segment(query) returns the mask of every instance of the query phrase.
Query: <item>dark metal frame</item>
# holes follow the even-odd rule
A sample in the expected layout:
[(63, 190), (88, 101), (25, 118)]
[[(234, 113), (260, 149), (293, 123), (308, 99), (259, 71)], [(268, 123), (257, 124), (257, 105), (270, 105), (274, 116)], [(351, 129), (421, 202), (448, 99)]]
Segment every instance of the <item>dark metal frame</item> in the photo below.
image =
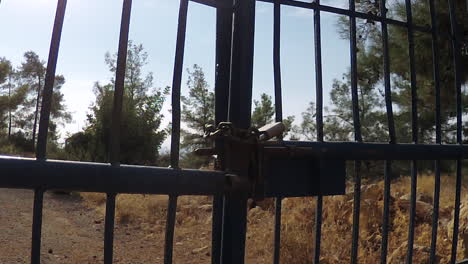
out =
[[(441, 145), (441, 120), (439, 62), (437, 27), (434, 0), (429, 0), (432, 28), (413, 25), (410, 0), (406, 0), (407, 22), (386, 18), (385, 0), (380, 0), (380, 15), (355, 11), (355, 1), (349, 0), (349, 10), (322, 5), (319, 0), (311, 3), (291, 0), (257, 0), (272, 3), (274, 7), (274, 24), (273, 53), (276, 121), (282, 121), (280, 50), (280, 28), (281, 6), (286, 5), (310, 9), (314, 11), (316, 94), (316, 104), (317, 142), (282, 142), (264, 146), (264, 152), (274, 156), (283, 157), (289, 150), (294, 149), (294, 155), (312, 159), (327, 159), (355, 160), (355, 175), (352, 248), (351, 263), (358, 262), (360, 197), (361, 182), (360, 160), (385, 160), (384, 208), (382, 234), (381, 263), (386, 263), (389, 226), (390, 180), (393, 160), (412, 160), (411, 187), (411, 203), (407, 258), (407, 263), (412, 263), (417, 177), (417, 160), (435, 160), (434, 209), (432, 223), (431, 263), (435, 262), (440, 186), (440, 160), (450, 159), (457, 161), (457, 171), (451, 263), (456, 263), (456, 256), (459, 221), (462, 160), (468, 158), (468, 148), (462, 143), (462, 123), (460, 37), (457, 31), (454, 2), (449, 0), (449, 10), (452, 28), (451, 34), (457, 93), (457, 145)], [(47, 136), (53, 85), (67, 0), (58, 0), (57, 8), (50, 49), (40, 120), (36, 159), (0, 157), (0, 188), (32, 188), (34, 192), (31, 263), (40, 264), (40, 255), (43, 195), (46, 190), (59, 189), (102, 192), (107, 194), (104, 247), (104, 263), (109, 264), (113, 262), (113, 237), (116, 194), (121, 193), (169, 194), (164, 257), (164, 264), (172, 263), (172, 255), (177, 199), (178, 195), (213, 195), (212, 263), (244, 263), (248, 189), (236, 184), (243, 175), (225, 174), (225, 151), (220, 140), (216, 140), (215, 148), (219, 158), (218, 171), (183, 170), (179, 166), (181, 81), (189, 0), (180, 0), (179, 17), (172, 89), (171, 168), (119, 165), (119, 149), (122, 100), (132, 0), (123, 0), (123, 4), (117, 64), (111, 140), (110, 164), (54, 161), (46, 159)], [(215, 88), (216, 104), (216, 123), (228, 120), (240, 128), (250, 128), (252, 92), (255, 8), (255, 0), (191, 0), (217, 9), (216, 72)], [(348, 16), (350, 23), (351, 82), (355, 138), (355, 142), (341, 143), (324, 143), (323, 126), (323, 97), (320, 12), (326, 12)], [(363, 143), (360, 128), (357, 88), (356, 17), (381, 22), (384, 63), (384, 76), (385, 98), (389, 131), (389, 144)], [(390, 79), (387, 24), (407, 28), (410, 54), (413, 144), (397, 144), (393, 115)], [(415, 31), (432, 34), (436, 104), (436, 145), (418, 144), (417, 101), (417, 85), (415, 72), (413, 35)], [(273, 263), (280, 263), (281, 202), (285, 195), (276, 196), (276, 207)], [(314, 262), (319, 264), (322, 218), (322, 192), (317, 197)]]

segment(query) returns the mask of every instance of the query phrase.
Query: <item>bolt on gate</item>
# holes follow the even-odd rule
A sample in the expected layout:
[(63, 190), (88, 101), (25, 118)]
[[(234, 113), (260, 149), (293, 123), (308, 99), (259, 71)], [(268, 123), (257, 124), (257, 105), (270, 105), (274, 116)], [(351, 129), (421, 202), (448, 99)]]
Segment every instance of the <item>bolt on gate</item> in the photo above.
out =
[[(123, 0), (113, 107), (110, 158), (110, 164), (47, 160), (46, 147), (53, 85), (67, 0), (58, 0), (50, 48), (41, 113), (36, 159), (0, 157), (0, 188), (32, 188), (34, 192), (31, 263), (40, 264), (42, 211), (44, 191), (54, 189), (107, 193), (104, 239), (104, 264), (113, 263), (113, 237), (116, 195), (120, 193), (159, 194), (169, 195), (165, 240), (164, 263), (171, 263), (177, 201), (179, 195), (213, 195), (212, 248), (212, 263), (244, 263), (247, 210), (247, 198), (275, 197), (274, 256), (273, 263), (279, 263), (280, 250), (281, 202), (285, 197), (317, 196), (315, 234), (309, 243), (314, 243), (314, 263), (319, 263), (320, 254), (323, 196), (345, 194), (345, 160), (354, 161), (354, 196), (351, 263), (357, 263), (361, 184), (361, 160), (385, 160), (381, 263), (386, 263), (389, 228), (390, 180), (393, 160), (411, 160), (411, 184), (410, 217), (406, 263), (412, 263), (415, 225), (418, 160), (435, 160), (435, 181), (430, 262), (435, 263), (440, 189), (440, 160), (456, 160), (456, 184), (451, 262), (456, 264), (462, 177), (462, 161), (468, 158), (468, 149), (462, 142), (462, 72), (461, 55), (462, 37), (455, 14), (455, 1), (448, 0), (451, 29), (450, 36), (452, 47), (456, 94), (456, 144), (442, 144), (440, 95), (441, 91), (437, 22), (435, 0), (429, 0), (431, 25), (424, 27), (413, 24), (411, 1), (406, 0), (407, 22), (387, 18), (386, 0), (380, 0), (379, 14), (358, 12), (354, 1), (350, 0), (348, 9), (322, 5), (319, 0), (308, 2), (288, 0), (191, 0), (217, 9), (216, 39), (215, 119), (219, 129), (212, 129), (210, 133), (216, 143), (214, 149), (200, 150), (200, 153), (217, 154), (217, 171), (207, 171), (180, 169), (179, 162), (181, 81), (189, 0), (180, 0), (177, 37), (172, 88), (171, 168), (164, 168), (124, 165), (119, 163), (119, 134), (132, 0)], [(252, 93), (255, 10), (256, 1), (268, 2), (274, 4), (274, 21), (273, 55), (276, 121), (282, 122), (282, 96), (280, 61), (280, 12), (282, 4), (313, 10), (315, 53), (317, 142), (276, 140), (272, 141), (261, 140), (264, 131), (250, 128)], [(355, 142), (324, 142), (321, 21), (320, 16), (324, 11), (349, 17), (352, 105)], [(380, 22), (382, 35), (385, 97), (389, 143), (364, 143), (361, 133), (358, 90), (356, 18)], [(396, 138), (391, 93), (388, 25), (406, 28), (410, 63), (412, 144), (398, 144)], [(414, 32), (430, 34), (432, 39), (434, 90), (436, 97), (436, 144), (419, 144), (418, 134), (417, 83), (416, 76)]]

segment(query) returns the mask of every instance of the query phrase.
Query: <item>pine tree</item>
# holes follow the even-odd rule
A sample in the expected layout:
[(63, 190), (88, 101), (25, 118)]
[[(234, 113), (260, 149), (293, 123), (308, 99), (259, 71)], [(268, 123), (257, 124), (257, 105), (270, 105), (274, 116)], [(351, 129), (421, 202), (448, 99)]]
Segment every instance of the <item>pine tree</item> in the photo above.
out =
[[(380, 23), (362, 20), (358, 20), (358, 75), (360, 91), (373, 90), (376, 94), (367, 100), (373, 101), (371, 115), (362, 120), (380, 125), (374, 129), (385, 129), (386, 119), (379, 113), (385, 113), (382, 100), (383, 96), (382, 88), (383, 78), (383, 61), (382, 38)], [(411, 142), (411, 93), (407, 29), (402, 27), (389, 26), (389, 50), (391, 77), (392, 97), (394, 104), (395, 124), (397, 131), (397, 141), (402, 142)], [(435, 95), (432, 62), (432, 37), (430, 33), (414, 32), (415, 48), (415, 58), (418, 98), (418, 119), (419, 127), (418, 134), (421, 142), (433, 142), (435, 126)], [(453, 141), (455, 128), (453, 123), (456, 113), (454, 101), (456, 96), (454, 78), (453, 57), (451, 47), (451, 40), (447, 35), (451, 30), (447, 1), (436, 1), (436, 14), (439, 39), (439, 60), (441, 92), (442, 126), (444, 133), (445, 141)], [(413, 18), (415, 25), (431, 25), (428, 1), (417, 0), (412, 2)], [(348, 123), (352, 122), (350, 97), (342, 94), (339, 104), (334, 105), (333, 112), (340, 112), (342, 116), (346, 115), (342, 122)], [(468, 23), (467, 7), (463, 0), (455, 0), (457, 17), (461, 32), (466, 31)], [(387, 7), (391, 16), (396, 20), (406, 21), (406, 4), (397, 2)], [(380, 8), (378, 1), (363, 0), (356, 3), (358, 9), (378, 15)], [(343, 85), (334, 85), (332, 93), (338, 94), (340, 89), (350, 93), (350, 74), (344, 74), (344, 82), (335, 80), (335, 84), (339, 83)], [(363, 135), (368, 134), (369, 140), (387, 141), (389, 137), (382, 133), (376, 134), (363, 122)], [(349, 39), (349, 19), (342, 17), (337, 25), (342, 38)], [(463, 72), (462, 77), (464, 83), (468, 77), (468, 59), (461, 59)], [(364, 106), (367, 102), (360, 98), (360, 110), (365, 112)], [(467, 99), (465, 93), (463, 101)], [(367, 80), (368, 84), (361, 81)]]
[(189, 88), (188, 96), (182, 96), (181, 100), (183, 104), (181, 114), (182, 121), (184, 122), (188, 129), (182, 129), (182, 147), (188, 151), (192, 151), (197, 148), (211, 146), (211, 141), (203, 137), (206, 131), (206, 127), (209, 125), (214, 125), (214, 92), (209, 87), (202, 68), (196, 64), (191, 69), (187, 69), (188, 75), (187, 87)]
[[(45, 63), (34, 51), (29, 51), (24, 54), (24, 61), (18, 70), (18, 85), (27, 89), (27, 94), (25, 99), (22, 103), (20, 108), (16, 111), (15, 115), (17, 118), (15, 122), (19, 129), (31, 138), (31, 150), (35, 148), (38, 124), (40, 118), (41, 104), (46, 70)], [(55, 77), (52, 97), (51, 114), (51, 119), (49, 125), (49, 140), (54, 141), (58, 139), (57, 130), (57, 125), (69, 122), (71, 121), (71, 115), (66, 109), (64, 102), (64, 98), (61, 89), (65, 83), (65, 78), (61, 74)]]
[(214, 125), (214, 107), (215, 101), (214, 92), (210, 89), (205, 77), (203, 70), (199, 65), (194, 64), (192, 69), (187, 69), (188, 75), (187, 88), (188, 86), (188, 95), (181, 97), (182, 104), (181, 117), (182, 121), (187, 128), (181, 130), (182, 139), (181, 146), (183, 151), (182, 156), (181, 163), (183, 167), (199, 168), (202, 166), (206, 166), (209, 162), (209, 157), (201, 157), (193, 155), (193, 151), (198, 148), (206, 148), (212, 146), (212, 140), (204, 137), (207, 126)]
[[(158, 154), (162, 143), (166, 137), (166, 131), (160, 127), (164, 116), (161, 112), (163, 104), (168, 93), (168, 87), (162, 89), (153, 87), (153, 76), (151, 72), (144, 74), (144, 66), (148, 64), (148, 56), (142, 45), (137, 45), (129, 41), (122, 113), (120, 137), (120, 162), (126, 164), (157, 165)], [(109, 162), (108, 157), (113, 103), (114, 79), (103, 85), (97, 82), (94, 84), (95, 101), (90, 108), (91, 112), (88, 116), (88, 125), (81, 131), (70, 136), (66, 141), (65, 151), (70, 159), (104, 162)], [(105, 60), (111, 73), (115, 73), (116, 67), (116, 55), (111, 56), (108, 52), (105, 56)]]

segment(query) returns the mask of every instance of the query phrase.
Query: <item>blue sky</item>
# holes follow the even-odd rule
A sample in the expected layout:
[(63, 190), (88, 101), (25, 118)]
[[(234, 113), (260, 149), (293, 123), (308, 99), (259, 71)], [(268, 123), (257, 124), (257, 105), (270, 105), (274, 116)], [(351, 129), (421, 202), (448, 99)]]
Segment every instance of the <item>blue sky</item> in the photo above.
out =
[[(78, 132), (85, 124), (85, 119), (88, 108), (94, 98), (92, 88), (95, 81), (107, 82), (111, 76), (104, 62), (104, 54), (108, 51), (114, 53), (117, 49), (122, 0), (69, 0), (65, 20), (57, 69), (57, 74), (63, 74), (67, 81), (63, 89), (68, 110), (73, 113), (74, 121), (62, 128), (62, 137), (67, 133)], [(306, 10), (290, 7), (282, 7), (282, 24), (281, 57), (284, 115), (295, 115), (300, 122), (300, 113), (306, 109), (309, 102), (315, 100), (315, 79), (312, 10)], [(149, 63), (145, 69), (154, 73), (156, 87), (171, 86), (179, 1), (175, 0), (134, 0), (130, 30), (130, 38), (136, 43), (142, 43), (149, 54)], [(36, 52), (46, 61), (57, 0), (2, 0), (0, 6), (0, 31), (3, 37), (0, 43), (0, 57), (7, 57), (15, 66), (21, 63), (23, 53), (29, 50)], [(215, 35), (215, 9), (190, 2), (189, 9), (184, 69), (198, 63), (204, 70), (211, 88), (214, 83)], [(258, 99), (261, 93), (273, 94), (273, 74), (272, 51), (273, 29), (273, 4), (257, 2), (256, 11), (254, 74), (254, 99)], [(340, 39), (336, 33), (337, 15), (322, 13), (322, 43), (323, 55), (324, 93), (326, 103), (333, 78), (340, 78), (349, 66), (349, 51), (347, 41)], [(323, 1), (323, 3), (337, 6), (344, 1)], [(185, 85), (187, 72), (184, 72), (183, 93), (187, 91)], [(165, 106), (165, 111), (171, 107), (168, 101)]]

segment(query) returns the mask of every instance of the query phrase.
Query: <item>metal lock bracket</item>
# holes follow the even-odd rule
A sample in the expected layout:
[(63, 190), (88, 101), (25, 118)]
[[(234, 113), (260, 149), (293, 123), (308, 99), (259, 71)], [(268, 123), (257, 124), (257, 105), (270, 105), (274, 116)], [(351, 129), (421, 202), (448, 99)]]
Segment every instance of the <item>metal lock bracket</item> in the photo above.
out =
[[(336, 195), (345, 193), (345, 161), (336, 159), (325, 159), (308, 155), (294, 145), (281, 141), (269, 140), (275, 137), (281, 137), (285, 129), (284, 124), (280, 122), (269, 124), (261, 128), (237, 129), (229, 122), (221, 122), (217, 128), (209, 127), (205, 136), (217, 141), (219, 146), (222, 150), (223, 169), (229, 174), (237, 175), (240, 183), (248, 190), (249, 196), (255, 200), (261, 200), (266, 197), (288, 196), (293, 197), (324, 195)], [(195, 152), (200, 155), (213, 155), (218, 154), (215, 149), (199, 149)]]

